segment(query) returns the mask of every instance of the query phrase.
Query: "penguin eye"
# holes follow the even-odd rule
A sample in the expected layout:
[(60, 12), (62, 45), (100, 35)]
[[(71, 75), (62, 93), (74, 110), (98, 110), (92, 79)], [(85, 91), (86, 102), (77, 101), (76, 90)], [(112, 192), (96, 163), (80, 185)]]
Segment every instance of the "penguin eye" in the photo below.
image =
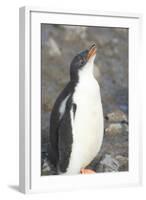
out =
[(79, 59), (81, 60), (79, 61), (82, 66), (84, 64), (84, 60), (83, 59)]

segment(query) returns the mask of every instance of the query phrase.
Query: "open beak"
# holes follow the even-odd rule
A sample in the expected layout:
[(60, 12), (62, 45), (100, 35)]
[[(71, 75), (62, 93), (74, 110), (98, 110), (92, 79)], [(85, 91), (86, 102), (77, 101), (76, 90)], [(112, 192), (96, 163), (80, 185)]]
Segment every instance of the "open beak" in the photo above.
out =
[(89, 48), (87, 56), (87, 60), (89, 60), (92, 56), (96, 55), (96, 53), (97, 49), (95, 44), (94, 44)]

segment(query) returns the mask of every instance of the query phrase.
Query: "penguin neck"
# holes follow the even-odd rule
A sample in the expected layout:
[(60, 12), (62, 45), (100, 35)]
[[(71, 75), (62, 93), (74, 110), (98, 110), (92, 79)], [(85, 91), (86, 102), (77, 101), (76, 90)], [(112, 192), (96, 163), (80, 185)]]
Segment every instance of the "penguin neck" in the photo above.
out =
[(93, 79), (94, 77), (93, 72), (94, 68), (94, 64), (89, 62), (90, 63), (88, 63), (80, 70), (78, 74), (80, 82), (82, 80)]
[(83, 80), (83, 81), (88, 79), (89, 80), (94, 79), (93, 71), (94, 69), (94, 63), (91, 59), (91, 61), (87, 63), (84, 67), (79, 70), (78, 72), (70, 71), (70, 80), (73, 85), (76, 85), (79, 81)]

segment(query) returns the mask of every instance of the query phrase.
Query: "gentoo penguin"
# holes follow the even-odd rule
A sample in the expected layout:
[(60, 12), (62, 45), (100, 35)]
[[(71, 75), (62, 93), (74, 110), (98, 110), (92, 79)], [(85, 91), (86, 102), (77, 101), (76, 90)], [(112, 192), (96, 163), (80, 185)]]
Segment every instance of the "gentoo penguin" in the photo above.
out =
[(70, 81), (63, 90), (58, 97), (55, 103), (51, 113), (50, 123), (49, 148), (49, 159), (51, 163), (56, 170), (58, 174), (76, 174), (80, 173), (85, 174), (92, 173), (92, 171), (85, 168), (95, 157), (98, 153), (100, 149), (102, 143), (103, 135), (103, 114), (102, 107), (99, 84), (94, 77), (93, 73), (94, 65), (94, 61), (96, 54), (96, 46), (94, 43), (90, 48), (83, 51), (77, 54), (73, 59), (70, 65)]

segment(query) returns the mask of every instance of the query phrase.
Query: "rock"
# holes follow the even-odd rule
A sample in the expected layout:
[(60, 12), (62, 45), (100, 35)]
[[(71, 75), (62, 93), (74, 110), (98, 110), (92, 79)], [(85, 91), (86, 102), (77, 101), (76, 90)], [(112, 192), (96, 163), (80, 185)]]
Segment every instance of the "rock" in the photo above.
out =
[(60, 56), (61, 54), (61, 52), (58, 45), (56, 41), (51, 37), (50, 39), (49, 37), (49, 40), (47, 42), (48, 53), (51, 57)]
[(41, 118), (41, 129), (44, 130), (49, 129), (50, 119), (51, 112), (43, 112)]
[(117, 159), (119, 163), (119, 171), (127, 171), (128, 169), (128, 158), (120, 155), (117, 155), (116, 157), (116, 161)]
[(115, 158), (109, 154), (105, 154), (105, 155), (97, 167), (96, 172), (111, 172), (115, 171), (113, 172), (122, 171), (127, 171), (128, 169), (128, 158), (121, 155), (117, 155)]
[(112, 43), (117, 45), (119, 41), (118, 38), (113, 38), (112, 41)]
[(42, 168), (43, 172), (50, 171), (50, 167), (47, 160), (44, 160), (44, 162)]
[(53, 166), (54, 165), (50, 165), (52, 164), (48, 161), (46, 160), (48, 159), (44, 159), (44, 161), (42, 165), (42, 169), (41, 174), (42, 176), (49, 175), (57, 175), (57, 171), (56, 170)]
[[(86, 35), (88, 35), (86, 33), (87, 27), (72, 26), (67, 26), (67, 28), (65, 28), (65, 40), (69, 41), (74, 40), (76, 40), (77, 36), (78, 37), (81, 39), (86, 39)], [(66, 27), (65, 25), (64, 27)]]
[(45, 149), (47, 144), (49, 140), (49, 127), (47, 127), (47, 128), (43, 130), (42, 128), (41, 131), (41, 135), (42, 133), (41, 138), (41, 144), (43, 144), (42, 149), (44, 152), (44, 148)]
[(113, 51), (113, 47), (112, 49), (111, 45), (107, 44), (104, 52), (105, 56), (112, 57), (114, 53)]
[(115, 136), (121, 134), (123, 130), (123, 128), (122, 124), (118, 123), (114, 123), (116, 124), (111, 124), (108, 126), (109, 127), (105, 129), (105, 134), (111, 136)]
[(110, 113), (106, 115), (105, 119), (106, 117), (106, 121), (107, 120), (110, 122), (127, 122), (128, 121), (127, 117), (125, 113), (119, 110), (117, 110), (115, 111)]
[(129, 129), (128, 124), (124, 123), (122, 124), (123, 132), (128, 133)]
[(100, 164), (103, 168), (105, 172), (107, 172), (118, 171), (119, 167), (119, 162), (115, 159), (109, 154), (105, 154), (105, 158), (104, 156), (103, 160), (101, 160)]
[(47, 153), (48, 149), (48, 143), (44, 143), (46, 144), (42, 144), (41, 149), (42, 154), (43, 153)]

